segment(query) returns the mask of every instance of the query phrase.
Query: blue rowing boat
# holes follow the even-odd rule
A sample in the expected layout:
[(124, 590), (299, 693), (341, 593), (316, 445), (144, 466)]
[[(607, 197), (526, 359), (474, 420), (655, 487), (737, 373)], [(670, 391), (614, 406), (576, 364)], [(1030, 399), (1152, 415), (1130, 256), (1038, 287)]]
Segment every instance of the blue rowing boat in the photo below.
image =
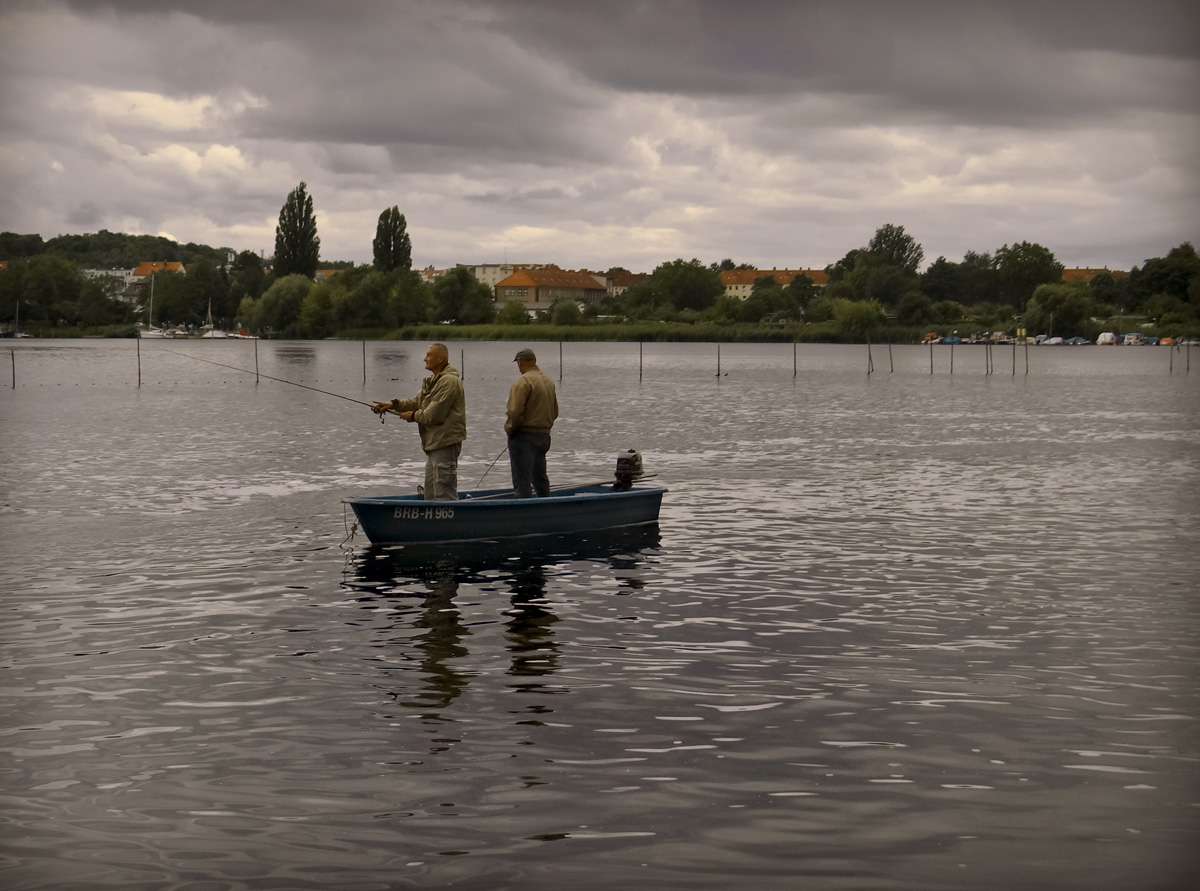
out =
[(641, 456), (632, 450), (619, 456), (614, 481), (554, 487), (548, 497), (517, 498), (511, 489), (476, 490), (461, 492), (458, 501), (427, 501), (419, 494), (343, 498), (343, 503), (350, 505), (363, 532), (372, 544), (440, 543), (481, 541), (570, 534), (632, 527), (657, 523), (665, 487), (633, 488), (633, 481), (642, 478)]
[(342, 502), (350, 505), (363, 532), (373, 544), (433, 543), (487, 540), (576, 533), (652, 524), (658, 521), (662, 497), (668, 490), (660, 487), (633, 488), (623, 491), (614, 490), (615, 483), (595, 483), (553, 489), (549, 498), (515, 498), (511, 490), (475, 490), (461, 493), (458, 501), (424, 501), (419, 494), (345, 498)]

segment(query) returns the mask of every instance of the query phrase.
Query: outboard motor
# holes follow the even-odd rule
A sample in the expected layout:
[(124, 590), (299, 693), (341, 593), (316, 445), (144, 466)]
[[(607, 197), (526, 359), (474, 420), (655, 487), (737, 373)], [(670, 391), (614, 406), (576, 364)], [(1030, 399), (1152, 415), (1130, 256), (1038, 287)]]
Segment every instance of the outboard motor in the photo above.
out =
[(641, 479), (644, 474), (642, 458), (638, 451), (630, 449), (618, 454), (616, 463), (615, 480), (612, 488), (614, 492), (628, 491), (635, 480)]

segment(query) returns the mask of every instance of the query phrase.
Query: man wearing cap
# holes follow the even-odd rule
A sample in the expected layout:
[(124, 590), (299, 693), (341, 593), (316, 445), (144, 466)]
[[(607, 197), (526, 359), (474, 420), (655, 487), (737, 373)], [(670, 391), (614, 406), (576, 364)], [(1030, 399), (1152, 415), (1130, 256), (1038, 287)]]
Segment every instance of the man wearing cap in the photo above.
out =
[(551, 428), (559, 413), (554, 384), (537, 366), (535, 353), (526, 347), (518, 352), (514, 359), (521, 375), (511, 386), (507, 407), (505, 430), (508, 435), (508, 448), (513, 485), (517, 498), (548, 497), (550, 492), (545, 458), (551, 443)]
[(458, 370), (449, 364), (447, 347), (439, 342), (430, 346), (425, 357), (425, 367), (432, 375), (423, 380), (420, 392), (413, 398), (374, 402), (371, 410), (380, 415), (390, 411), (409, 423), (417, 422), (422, 447), (427, 456), (423, 494), (424, 500), (457, 500), (457, 463), (466, 434), (465, 395)]

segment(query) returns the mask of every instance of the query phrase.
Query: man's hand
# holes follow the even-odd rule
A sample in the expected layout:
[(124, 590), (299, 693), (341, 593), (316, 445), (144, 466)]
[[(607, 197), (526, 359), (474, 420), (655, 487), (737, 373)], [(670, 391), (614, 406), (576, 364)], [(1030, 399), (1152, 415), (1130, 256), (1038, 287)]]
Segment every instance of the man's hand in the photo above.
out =
[(371, 408), (373, 412), (381, 416), (392, 410), (392, 403), (386, 402), (375, 401)]

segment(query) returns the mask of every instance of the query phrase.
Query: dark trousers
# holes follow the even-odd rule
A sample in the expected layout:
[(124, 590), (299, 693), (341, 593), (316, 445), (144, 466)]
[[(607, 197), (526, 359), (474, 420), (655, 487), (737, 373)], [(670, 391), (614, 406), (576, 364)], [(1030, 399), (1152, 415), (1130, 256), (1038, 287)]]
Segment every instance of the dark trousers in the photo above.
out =
[(551, 434), (518, 430), (508, 437), (508, 447), (513, 487), (518, 498), (547, 497), (551, 492), (547, 473), (546, 456), (551, 444)]

